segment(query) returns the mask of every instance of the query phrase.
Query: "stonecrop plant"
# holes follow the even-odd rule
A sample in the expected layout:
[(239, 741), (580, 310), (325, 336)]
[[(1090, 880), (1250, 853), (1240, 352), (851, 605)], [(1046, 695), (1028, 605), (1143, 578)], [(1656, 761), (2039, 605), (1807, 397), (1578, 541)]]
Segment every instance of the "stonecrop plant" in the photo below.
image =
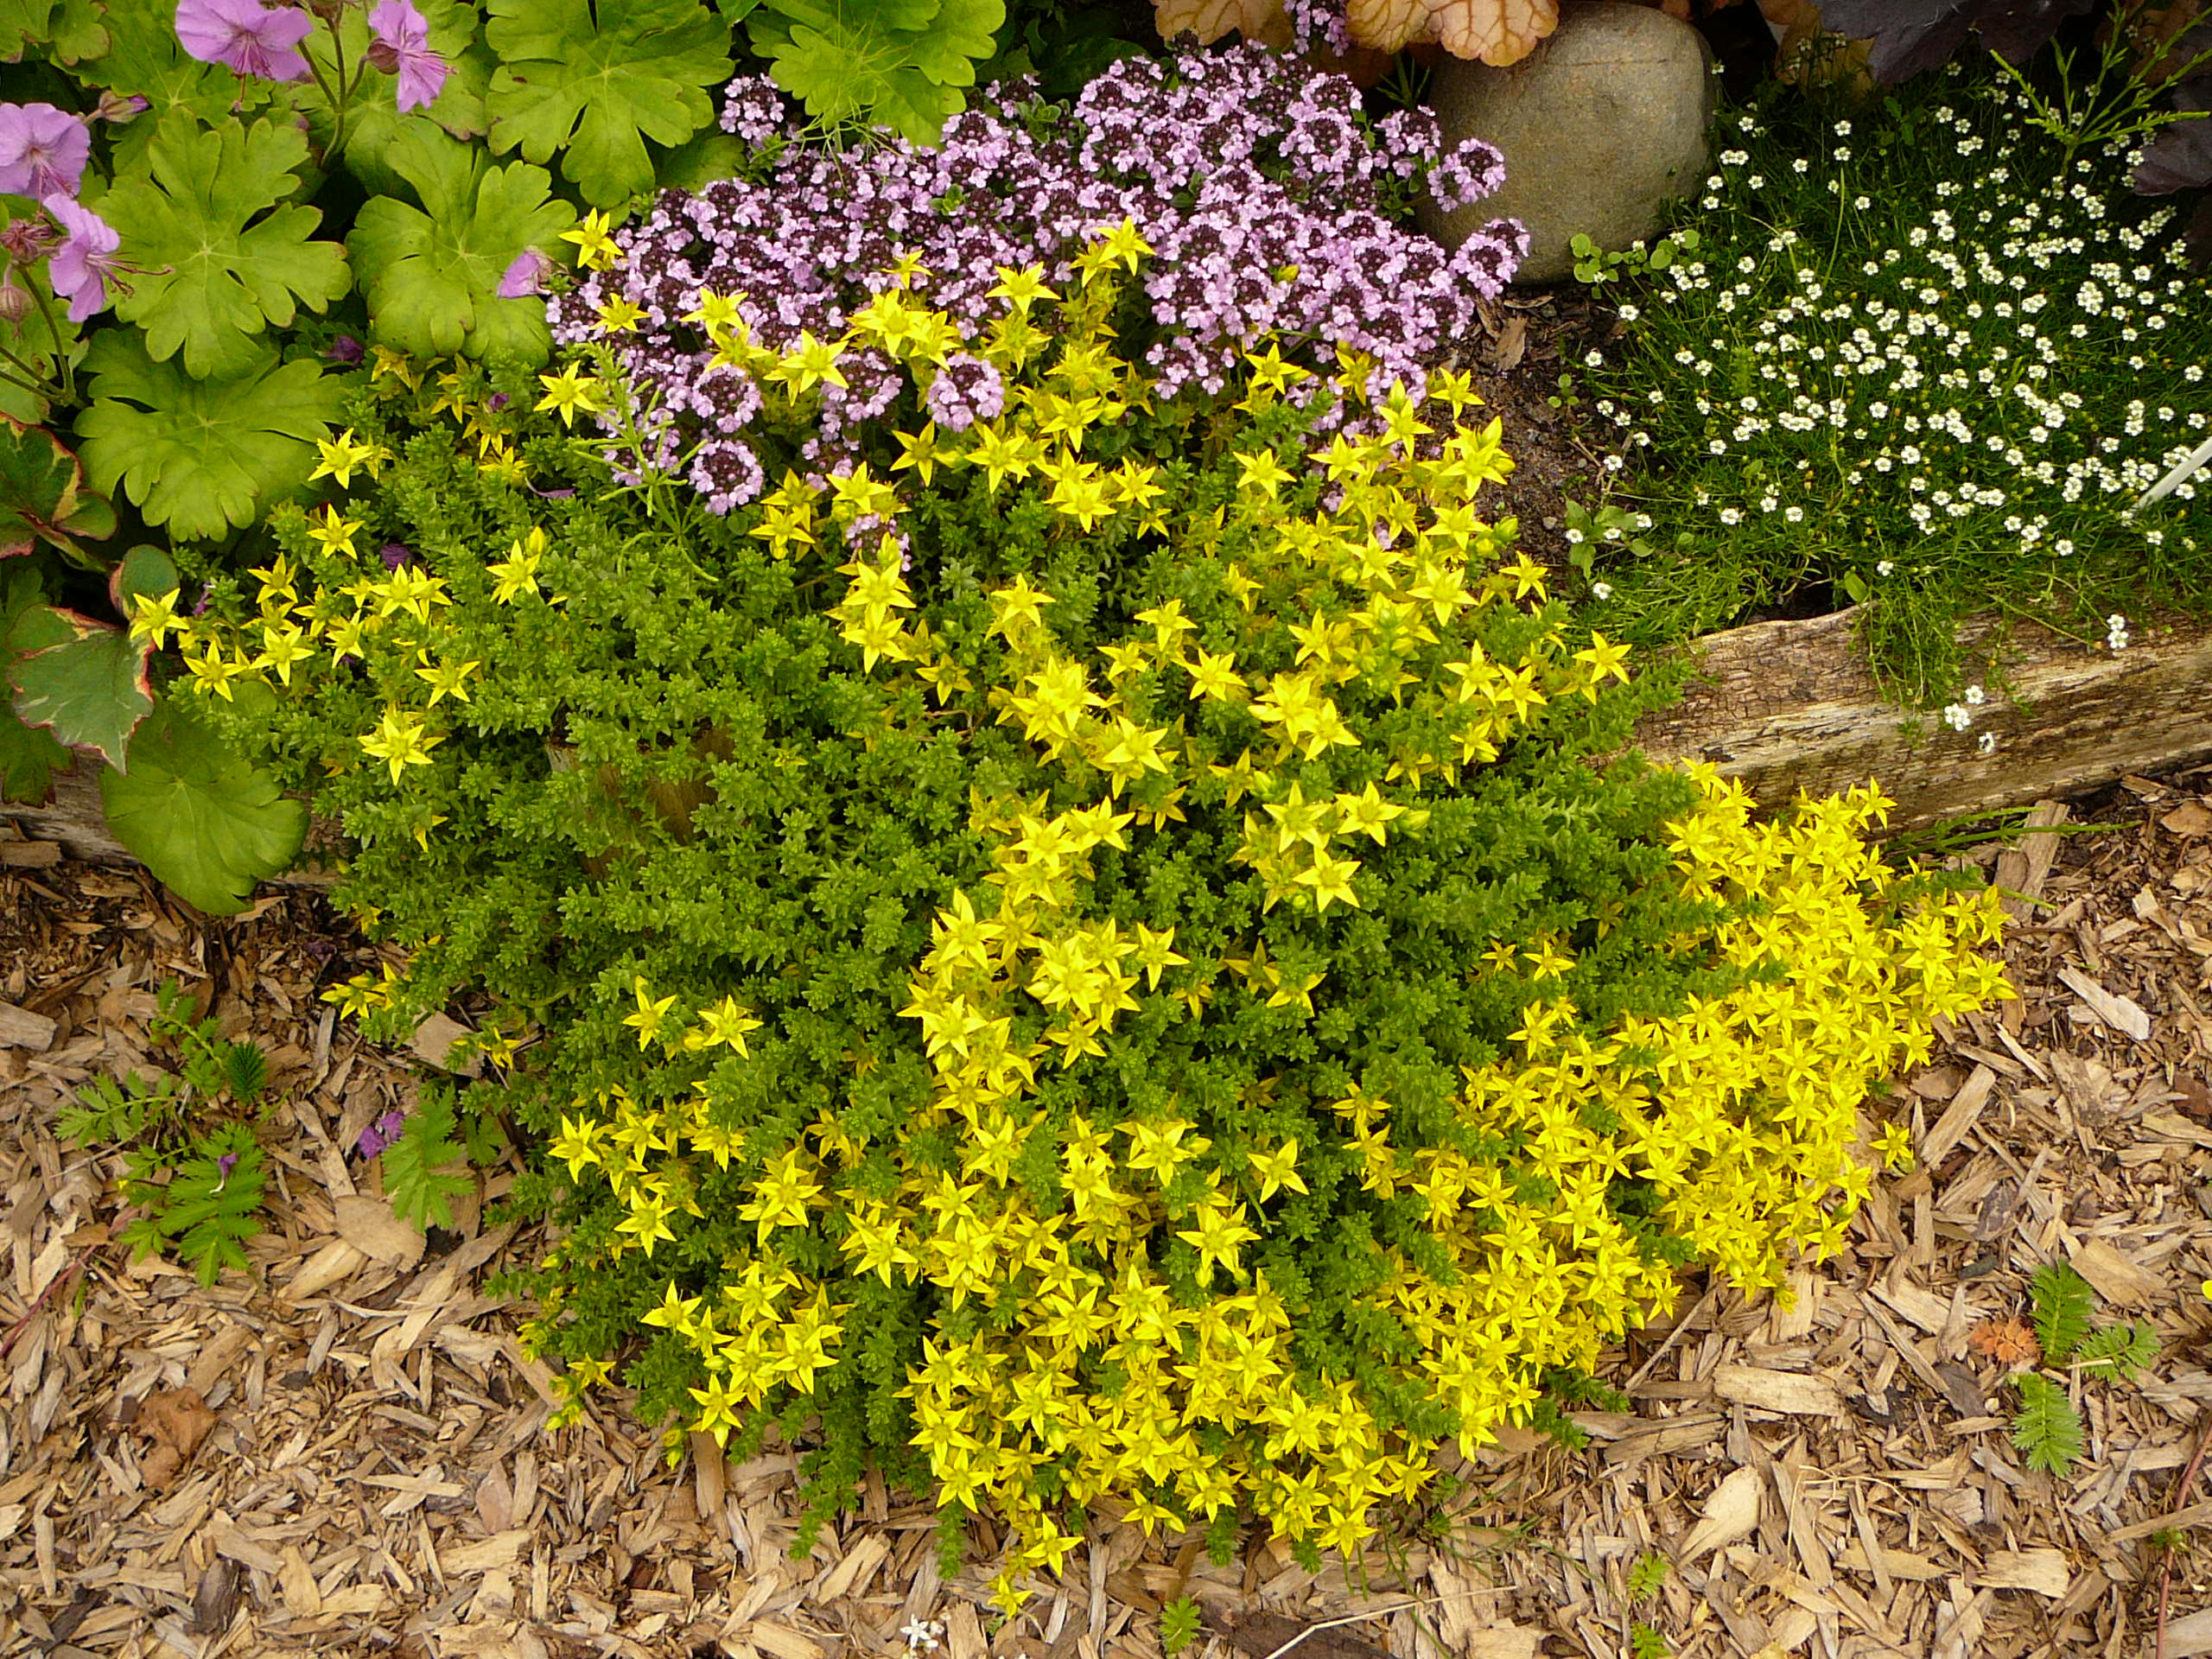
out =
[(2202, 609), (2212, 588), (2207, 475), (2185, 478), (2161, 500), (2137, 503), (2212, 437), (2212, 290), (2189, 270), (2171, 211), (2126, 194), (2129, 151), (2103, 145), (2078, 153), (2027, 122), (2018, 85), (1951, 66), (1875, 108), (1839, 116), (1792, 93), (1724, 117), (1718, 164), (1692, 214), (1702, 239), (1694, 255), (1626, 288), (1622, 340), (1582, 369), (1599, 416), (1616, 429), (1627, 457), (1611, 500), (1654, 521), (1642, 551), (1620, 528), (1598, 550), (1593, 575), (1608, 590), (1592, 620), (1636, 641), (1683, 639), (1815, 588), (1867, 604), (1865, 636), (1878, 672), (1907, 701), (1942, 703), (1977, 674), (1963, 658), (1954, 626), (1973, 611), (2033, 620), (2095, 646), (2125, 645), (2127, 619), (2163, 606)]
[[(1207, 388), (1167, 392), (1144, 350), (1156, 250), (1128, 219), (1090, 239), (1058, 277), (1004, 263), (980, 297), (937, 303), (910, 261), (833, 333), (766, 345), (736, 293), (668, 294), (756, 402), (746, 440), (775, 487), (749, 502), (709, 501), (639, 430), (658, 391), (613, 372), (631, 315), (612, 308), (582, 356), (534, 381), (468, 366), (385, 377), (353, 412), (356, 433), (395, 459), (323, 512), (280, 514), (281, 555), (188, 616), (156, 596), (139, 607), (141, 635), (175, 640), (207, 715), (340, 820), (350, 849), (340, 893), (410, 965), (353, 993), (372, 1028), (398, 1029), (462, 991), (487, 995), (516, 1116), (545, 1141), (517, 1201), (558, 1221), (529, 1342), (565, 1362), (563, 1424), (619, 1372), (677, 1459), (692, 1432), (741, 1455), (818, 1421), (802, 1550), (874, 1465), (906, 1491), (938, 1493), (948, 1552), (985, 1507), (1014, 1535), (995, 1589), (1009, 1609), (1079, 1541), (1081, 1506), (1111, 1502), (1147, 1529), (1259, 1516), (1308, 1558), (1368, 1536), (1376, 1504), (1423, 1490), (1436, 1446), (1528, 1421), (1700, 1259), (1749, 1286), (1777, 1284), (1794, 1250), (1833, 1249), (1868, 1180), (1855, 1116), (1875, 1081), (1929, 1049), (1930, 1022), (2002, 995), (1993, 905), (1900, 877), (1860, 837), (1885, 804), (1871, 788), (1761, 821), (1738, 787), (1613, 754), (1656, 692), (1617, 645), (1574, 625), (1480, 498), (1511, 466), (1463, 376), (1382, 374), (1355, 349), (1306, 367), (1282, 339), (1246, 340)], [(895, 378), (818, 461), (831, 393), (863, 370)], [(626, 483), (571, 420), (596, 405), (625, 437)], [(951, 432), (938, 410), (987, 367), (995, 407)]]

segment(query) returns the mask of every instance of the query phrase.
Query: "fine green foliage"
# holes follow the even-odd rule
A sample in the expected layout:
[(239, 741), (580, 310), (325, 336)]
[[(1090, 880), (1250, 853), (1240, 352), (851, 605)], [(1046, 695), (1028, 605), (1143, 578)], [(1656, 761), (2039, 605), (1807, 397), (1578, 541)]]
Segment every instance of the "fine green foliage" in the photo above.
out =
[(186, 371), (196, 379), (229, 379), (249, 372), (260, 350), (256, 339), (267, 327), (288, 327), (301, 306), (319, 312), (348, 291), (351, 279), (338, 245), (311, 239), (322, 218), (318, 209), (293, 201), (308, 152), (307, 137), (295, 127), (229, 119), (211, 130), (188, 112), (163, 118), (145, 159), (146, 172), (120, 178), (101, 201), (101, 210), (123, 233), (122, 257), (143, 271), (116, 303), (117, 315), (143, 326), (148, 353), (159, 362), (181, 353)]
[(1656, 1552), (1648, 1552), (1639, 1556), (1630, 1567), (1627, 1579), (1626, 1593), (1631, 1605), (1639, 1605), (1657, 1594), (1666, 1583), (1671, 1573), (1671, 1563), (1666, 1556)]
[(29, 607), (15, 618), (6, 641), (15, 712), (25, 724), (48, 729), (60, 742), (92, 748), (111, 765), (121, 765), (132, 734), (154, 705), (145, 671), (147, 652), (122, 629), (68, 610), (44, 605)]
[(471, 1188), (468, 1176), (448, 1167), (464, 1158), (464, 1147), (456, 1139), (455, 1108), (448, 1090), (427, 1088), (407, 1119), (399, 1138), (384, 1149), (382, 1155), (385, 1190), (395, 1213), (419, 1228), (452, 1225), (451, 1199)]
[(2068, 1475), (2084, 1451), (2083, 1426), (2079, 1414), (2069, 1399), (2066, 1388), (2032, 1370), (2018, 1372), (2010, 1379), (2021, 1399), (2012, 1428), (2012, 1443), (2026, 1454), (2030, 1467), (2063, 1478)]
[(118, 1079), (103, 1074), (61, 1109), (57, 1126), (61, 1137), (86, 1150), (119, 1152), (124, 1166), (121, 1196), (139, 1212), (120, 1236), (137, 1256), (171, 1250), (207, 1285), (225, 1270), (246, 1267), (244, 1246), (257, 1235), (264, 1189), (264, 1155), (254, 1127), (270, 1116), (267, 1058), (253, 1042), (223, 1040), (216, 1020), (200, 1018), (195, 1002), (172, 979), (162, 985), (148, 1032), (151, 1043), (176, 1055), (176, 1069)]
[(2130, 1323), (2100, 1327), (2091, 1332), (2074, 1352), (2073, 1359), (2086, 1374), (2094, 1373), (2131, 1380), (2156, 1360), (2159, 1351), (2156, 1332), (2150, 1327)]
[(92, 563), (92, 556), (78, 545), (80, 539), (99, 540), (115, 533), (116, 518), (108, 499), (86, 488), (80, 462), (53, 435), (9, 417), (0, 417), (0, 559), (28, 553), (39, 543), (54, 548), (82, 566)]
[(2046, 1365), (2059, 1366), (2068, 1363), (2089, 1332), (2094, 1305), (2094, 1291), (2077, 1271), (2063, 1262), (2050, 1262), (2037, 1269), (2031, 1282), (2032, 1319)]
[(550, 339), (542, 300), (499, 298), (497, 288), (508, 264), (529, 245), (550, 246), (575, 222), (574, 209), (549, 195), (550, 178), (543, 168), (520, 162), (493, 166), (482, 151), (418, 124), (410, 126), (388, 147), (384, 160), (413, 192), (415, 203), (383, 196), (365, 206), (347, 244), (372, 303), (376, 339), (404, 352), (430, 355), (506, 353), (533, 367), (550, 355)]
[[(71, 765), (70, 751), (44, 728), (28, 725), (15, 713), (11, 701), (0, 704), (0, 800), (42, 804), (51, 793), (53, 774)], [(15, 652), (10, 642), (16, 622), (29, 610), (42, 605), (45, 594), (39, 571), (28, 563), (0, 567), (0, 677), (12, 689)]]
[[(2002, 632), (1967, 652), (1956, 625), (1970, 613), (2030, 620), (2101, 651), (2127, 647), (2126, 620), (2164, 607), (2202, 613), (2212, 599), (2206, 475), (2136, 512), (2136, 501), (2212, 433), (2203, 340), (2212, 337), (2212, 288), (2190, 272), (2177, 212), (2131, 194), (2126, 146), (2095, 146), (2079, 153), (2025, 124), (2017, 86), (1953, 67), (1869, 107), (1779, 88), (1719, 121), (1716, 168), (1684, 213), (1702, 240), (1662, 273), (1609, 284), (1627, 328), (1580, 366), (1599, 428), (1623, 448), (1615, 499), (1655, 523), (1643, 547), (1612, 542), (1597, 550), (1591, 620), (1638, 643), (1679, 639), (1775, 613), (1863, 603), (1860, 634), (1878, 675), (1899, 699), (1935, 707), (2002, 666)], [(1967, 697), (1937, 741), (1973, 752)]]
[(655, 167), (645, 142), (677, 146), (711, 122), (712, 106), (704, 89), (729, 77), (728, 28), (696, 0), (490, 0), (486, 39), (500, 60), (489, 94), (493, 147), (502, 155), (519, 148), (531, 161), (544, 164), (558, 152), (563, 174), (592, 205), (607, 208), (652, 188)]
[(993, 54), (995, 33), (1006, 21), (1004, 0), (766, 0), (748, 24), (754, 49), (770, 60), (778, 84), (802, 101), (810, 115), (823, 123), (870, 122), (889, 126), (918, 144), (933, 143), (945, 120), (963, 107), (964, 89), (975, 84), (976, 62)]
[[(215, 571), (206, 614), (178, 621), (208, 715), (346, 826), (345, 901), (409, 957), (389, 984), (341, 988), (372, 1032), (401, 1032), (466, 987), (542, 1034), (513, 1058), (512, 1115), (543, 1142), (515, 1202), (559, 1222), (529, 1341), (567, 1361), (561, 1427), (618, 1364), (678, 1457), (694, 1432), (749, 1456), (772, 1422), (823, 1425), (804, 1461), (807, 1541), (876, 1468), (954, 1516), (988, 1503), (1016, 1532), (999, 1600), (1073, 1544), (1066, 1509), (1112, 1493), (1145, 1525), (1198, 1523), (1227, 1548), (1244, 1505), (1304, 1550), (1358, 1547), (1376, 1504), (1426, 1486), (1436, 1445), (1528, 1422), (1694, 1260), (1766, 1286), (1796, 1248), (1834, 1249), (1867, 1183), (1853, 1114), (1872, 1079), (1927, 1053), (1930, 1020), (2000, 995), (1993, 900), (1942, 894), (1887, 868), (1861, 836), (1884, 804), (1868, 789), (1759, 823), (1741, 790), (1612, 754), (1663, 690), (1547, 598), (1547, 575), (1477, 504), (1510, 465), (1463, 375), (1385, 387), (1359, 355), (1301, 364), (1295, 341), (1255, 341), (1217, 396), (1158, 397), (1135, 335), (1148, 249), (1126, 223), (1084, 251), (1063, 291), (1012, 270), (984, 321), (967, 325), (891, 282), (839, 338), (768, 351), (704, 295), (705, 334), (764, 400), (747, 436), (773, 486), (722, 516), (652, 465), (618, 484), (593, 439), (529, 405), (599, 406), (633, 434), (640, 417), (607, 348), (541, 378), (470, 365), (385, 378), (348, 418), (394, 461), (327, 512), (274, 515), (283, 557), (245, 581)], [(864, 350), (899, 366), (883, 407), (821, 452), (823, 386)], [(993, 371), (996, 406), (956, 435), (928, 416), (938, 365), (964, 353)], [(302, 636), (283, 677), (264, 644), (287, 613)]]
[(1201, 1627), (1200, 1609), (1195, 1599), (1185, 1594), (1164, 1604), (1160, 1618), (1160, 1642), (1164, 1652), (1171, 1657), (1182, 1652), (1196, 1640)]
[(308, 813), (299, 802), (283, 798), (275, 779), (228, 747), (191, 709), (165, 697), (130, 740), (127, 770), (108, 770), (100, 779), (110, 827), (120, 842), (178, 895), (208, 914), (232, 914), (243, 909), (257, 880), (286, 868), (304, 843)]
[(111, 492), (119, 486), (148, 521), (180, 537), (214, 537), (251, 522), (268, 500), (296, 492), (305, 484), (315, 443), (327, 437), (343, 407), (340, 385), (310, 359), (280, 361), (275, 350), (264, 344), (236, 378), (210, 382), (193, 379), (176, 362), (155, 362), (133, 334), (111, 331), (99, 335), (86, 356), (95, 399), (77, 421), (85, 465), (99, 488)]
[(1673, 1649), (1664, 1636), (1654, 1627), (1641, 1621), (1632, 1621), (1630, 1632), (1632, 1659), (1671, 1659)]

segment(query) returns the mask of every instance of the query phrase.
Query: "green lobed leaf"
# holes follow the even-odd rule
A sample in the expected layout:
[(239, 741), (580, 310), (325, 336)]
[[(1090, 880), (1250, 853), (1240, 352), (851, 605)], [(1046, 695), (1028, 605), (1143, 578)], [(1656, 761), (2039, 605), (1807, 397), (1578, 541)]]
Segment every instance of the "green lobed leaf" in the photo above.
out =
[[(0, 799), (41, 804), (51, 795), (53, 774), (73, 765), (71, 752), (48, 731), (26, 725), (10, 706), (0, 707)], [(27, 610), (40, 604), (44, 596), (38, 570), (30, 564), (9, 567), (0, 576), (0, 674), (11, 664), (13, 653), (5, 643), (16, 620)]]
[(887, 125), (918, 144), (935, 144), (947, 119), (963, 107), (962, 88), (974, 84), (976, 62), (990, 56), (1005, 14), (1002, 0), (945, 0), (933, 8), (925, 0), (774, 0), (773, 9), (755, 13), (750, 27), (754, 49), (771, 59), (778, 84), (803, 101), (810, 115), (823, 121), (861, 120)]
[(165, 696), (131, 739), (129, 772), (111, 769), (101, 774), (101, 790), (111, 830), (118, 839), (177, 895), (209, 914), (232, 914), (243, 909), (256, 881), (287, 868), (303, 844), (308, 817), (302, 804), (283, 795), (275, 779), (223, 745), (191, 710)]
[(145, 671), (150, 652), (119, 628), (54, 606), (29, 606), (15, 619), (8, 636), (15, 713), (27, 725), (48, 728), (60, 742), (93, 749), (111, 764), (119, 764), (134, 731), (153, 706)]
[(29, 553), (41, 541), (67, 552), (75, 552), (73, 537), (99, 539), (112, 534), (117, 524), (111, 505), (103, 497), (83, 488), (83, 472), (76, 457), (49, 432), (0, 415), (0, 558)]
[(2071, 1265), (2052, 1262), (2037, 1269), (2031, 1281), (2032, 1319), (2043, 1350), (2044, 1362), (2053, 1366), (2065, 1364), (2089, 1332), (2094, 1302), (2094, 1289)]
[(452, 1137), (455, 1120), (450, 1100), (440, 1090), (422, 1095), (415, 1109), (408, 1115), (400, 1136), (381, 1155), (386, 1192), (396, 1214), (419, 1228), (453, 1225), (450, 1199), (467, 1191), (474, 1183), (468, 1176), (447, 1166), (461, 1159), (464, 1148)]
[(2021, 1408), (2012, 1427), (2014, 1444), (2025, 1453), (2031, 1467), (2063, 1478), (2083, 1452), (2083, 1426), (2064, 1389), (2036, 1372), (2024, 1370), (2011, 1378), (2021, 1398)]
[(304, 487), (315, 448), (343, 416), (343, 382), (308, 359), (279, 363), (275, 349), (263, 346), (241, 374), (219, 381), (194, 381), (174, 362), (152, 362), (133, 331), (109, 330), (99, 334), (86, 358), (94, 402), (76, 420), (83, 461), (95, 484), (105, 491), (121, 487), (149, 523), (181, 537), (215, 537), (252, 522), (274, 499)]
[(101, 10), (94, 0), (0, 0), (0, 61), (20, 62), (28, 53), (39, 60), (75, 66), (109, 49), (109, 32)]
[(489, 95), (493, 144), (501, 155), (519, 148), (531, 161), (543, 163), (560, 152), (563, 175), (595, 207), (612, 207), (654, 187), (654, 170), (645, 139), (666, 146), (679, 145), (710, 122), (714, 109), (704, 89), (726, 80), (731, 73), (728, 24), (693, 0), (597, 0), (596, 13), (588, 0), (490, 0), (487, 40), (500, 60)]
[(551, 342), (542, 300), (499, 298), (497, 286), (512, 262), (533, 244), (550, 251), (576, 217), (569, 205), (550, 198), (550, 175), (543, 168), (520, 162), (493, 167), (479, 149), (448, 137), (427, 124), (414, 124), (395, 139), (385, 157), (412, 189), (419, 207), (388, 195), (372, 200), (362, 209), (347, 244), (368, 297), (373, 336), (386, 344), (416, 355), (509, 353), (535, 366), (550, 357)]
[(246, 125), (233, 118), (210, 130), (189, 111), (163, 117), (145, 159), (147, 175), (121, 177), (102, 200), (101, 213), (122, 234), (121, 258), (141, 272), (115, 303), (118, 317), (143, 325), (150, 356), (164, 361), (181, 353), (185, 367), (195, 378), (234, 378), (253, 361), (258, 335), (266, 327), (289, 327), (301, 307), (319, 312), (347, 292), (352, 283), (339, 243), (311, 239), (322, 218), (318, 209), (286, 200), (299, 187), (297, 170), (308, 159), (307, 137), (297, 127), (271, 120)]
[(78, 72), (88, 82), (121, 95), (147, 98), (149, 108), (124, 124), (108, 124), (115, 170), (121, 175), (144, 169), (146, 157), (164, 120), (176, 111), (188, 111), (206, 126), (220, 126), (234, 113), (254, 111), (289, 92), (279, 84), (241, 77), (223, 65), (200, 62), (182, 51), (175, 31), (173, 5), (138, 4), (117, 7), (107, 18), (111, 41), (108, 52)]

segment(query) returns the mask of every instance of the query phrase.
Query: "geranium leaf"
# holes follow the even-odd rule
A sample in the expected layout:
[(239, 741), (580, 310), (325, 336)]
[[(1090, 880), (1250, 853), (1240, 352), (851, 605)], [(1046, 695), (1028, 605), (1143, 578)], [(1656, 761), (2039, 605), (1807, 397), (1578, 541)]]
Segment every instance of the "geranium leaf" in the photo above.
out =
[(106, 50), (109, 38), (105, 19), (94, 0), (0, 0), (0, 60), (20, 62), (29, 48), (37, 48), (40, 59), (74, 66)]
[(103, 538), (112, 534), (117, 525), (113, 508), (105, 498), (84, 488), (83, 473), (76, 457), (48, 432), (0, 415), (0, 557), (29, 553), (40, 541), (71, 555), (78, 553), (73, 537)]
[(77, 418), (82, 459), (96, 486), (111, 493), (119, 485), (149, 522), (181, 537), (213, 537), (251, 522), (272, 499), (303, 486), (314, 460), (313, 443), (327, 437), (343, 414), (343, 382), (308, 359), (280, 363), (274, 349), (262, 346), (242, 374), (223, 381), (194, 381), (175, 363), (149, 360), (133, 331), (109, 330), (99, 335), (87, 356), (95, 402)]
[(597, 0), (595, 18), (590, 0), (491, 0), (487, 40), (500, 60), (489, 96), (493, 146), (502, 155), (518, 148), (532, 162), (544, 163), (559, 151), (563, 175), (595, 207), (610, 207), (653, 188), (653, 165), (643, 140), (677, 146), (710, 122), (713, 109), (704, 88), (726, 80), (731, 73), (727, 24), (693, 0)]
[(283, 798), (275, 779), (221, 744), (188, 709), (165, 697), (130, 741), (128, 772), (111, 769), (101, 775), (101, 789), (110, 828), (118, 840), (180, 897), (210, 914), (231, 914), (243, 909), (256, 881), (286, 868), (303, 844), (308, 816), (301, 803)]
[(26, 725), (46, 728), (65, 744), (92, 748), (111, 764), (121, 764), (132, 732), (153, 706), (144, 670), (150, 652), (118, 627), (52, 606), (33, 605), (15, 618), (7, 639), (15, 711)]
[[(416, 0), (427, 26), (429, 48), (444, 59), (449, 70), (437, 98), (427, 106), (403, 114), (397, 106), (396, 76), (376, 68), (364, 57), (371, 39), (365, 10), (348, 9), (337, 16), (348, 74), (355, 77), (349, 99), (341, 153), (345, 165), (374, 194), (397, 192), (403, 186), (385, 155), (401, 133), (424, 118), (457, 138), (481, 137), (490, 128), (486, 99), (495, 62), (480, 41), (478, 13), (461, 0)], [(297, 83), (291, 91), (319, 149), (327, 151), (334, 124), (329, 104), (317, 82)], [(327, 76), (336, 79), (329, 30), (317, 29), (301, 48)]]
[(104, 129), (112, 137), (114, 168), (118, 175), (144, 170), (146, 156), (163, 121), (175, 111), (188, 111), (208, 127), (221, 125), (233, 112), (255, 111), (285, 92), (277, 83), (239, 77), (226, 67), (196, 60), (182, 50), (174, 28), (174, 6), (151, 4), (117, 7), (109, 14), (110, 49), (77, 72), (87, 81), (121, 95), (147, 98), (149, 108), (129, 122)]
[(933, 8), (922, 0), (781, 0), (773, 10), (756, 12), (752, 27), (754, 48), (772, 59), (778, 84), (803, 101), (810, 115), (825, 121), (857, 118), (891, 127), (919, 145), (935, 144), (947, 119), (963, 107), (961, 88), (973, 84), (976, 62), (994, 51), (994, 33), (1004, 21), (1003, 0), (946, 0)]
[[(70, 751), (48, 732), (26, 725), (10, 707), (0, 707), (0, 799), (41, 804), (51, 794), (52, 775), (73, 764)], [(27, 610), (40, 604), (44, 596), (40, 575), (35, 566), (18, 563), (0, 575), (0, 671), (11, 663), (13, 653), (6, 642), (16, 621)]]
[(143, 272), (117, 302), (117, 315), (143, 325), (151, 356), (163, 361), (181, 352), (187, 370), (197, 378), (235, 376), (252, 357), (256, 337), (266, 326), (289, 327), (300, 305), (318, 312), (348, 291), (351, 281), (339, 243), (310, 239), (322, 216), (316, 208), (284, 201), (300, 184), (295, 170), (308, 158), (307, 138), (296, 126), (269, 120), (247, 126), (233, 118), (210, 130), (188, 111), (164, 117), (145, 160), (149, 175), (121, 178), (101, 200), (101, 213), (123, 233), (122, 258)]
[(545, 169), (520, 162), (493, 167), (479, 149), (446, 137), (427, 124), (409, 124), (385, 152), (385, 158), (412, 189), (420, 207), (386, 195), (364, 207), (347, 242), (367, 294), (376, 339), (416, 355), (512, 353), (536, 365), (550, 356), (550, 340), (542, 300), (499, 298), (497, 287), (508, 265), (527, 247), (556, 248), (558, 234), (575, 222), (574, 209), (549, 195), (551, 180)]

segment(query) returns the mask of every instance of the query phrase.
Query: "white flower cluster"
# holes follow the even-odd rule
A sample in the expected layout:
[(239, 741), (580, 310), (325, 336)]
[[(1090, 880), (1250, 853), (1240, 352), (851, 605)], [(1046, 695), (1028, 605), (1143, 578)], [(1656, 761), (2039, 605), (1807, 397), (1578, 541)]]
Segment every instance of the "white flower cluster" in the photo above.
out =
[[(2199, 392), (2212, 326), (2212, 291), (2189, 272), (2171, 209), (2119, 216), (2107, 204), (2127, 197), (2126, 155), (2120, 145), (2062, 167), (2054, 150), (2008, 141), (1968, 184), (1942, 179), (1933, 194), (1895, 188), (1897, 162), (1838, 143), (1810, 156), (1805, 187), (1753, 171), (1788, 172), (1783, 159), (1754, 160), (1756, 126), (1745, 120), (1706, 183), (1702, 251), (1656, 273), (1601, 389), (1617, 396), (1599, 405), (1628, 454), (1644, 449), (1667, 460), (1649, 499), (1674, 496), (1685, 522), (1766, 531), (1793, 550), (1808, 535), (1921, 545), (1918, 569), (1963, 569), (2005, 549), (2041, 563), (2093, 546), (2103, 553), (2196, 550), (2212, 472), (2174, 490), (2181, 530), (2134, 525), (2122, 512), (2212, 433), (2212, 397)], [(1999, 83), (1970, 110), (1941, 105), (1919, 144), (1924, 155), (1975, 156), (1986, 131), (2026, 132), (2017, 94)], [(1882, 209), (1853, 186), (1882, 182)]]
[(1961, 732), (1969, 729), (1974, 721), (1974, 710), (1986, 702), (1986, 693), (1979, 683), (1967, 686), (1962, 693), (1961, 701), (1946, 706), (1942, 714), (1942, 722), (1952, 729)]
[(2107, 646), (2114, 653), (2126, 649), (2132, 642), (2126, 616), (2120, 613), (2113, 613), (2107, 618)]
[(924, 1620), (918, 1618), (910, 1619), (901, 1630), (906, 1640), (909, 1656), (919, 1652), (935, 1652), (939, 1649), (945, 1625), (939, 1620)]

